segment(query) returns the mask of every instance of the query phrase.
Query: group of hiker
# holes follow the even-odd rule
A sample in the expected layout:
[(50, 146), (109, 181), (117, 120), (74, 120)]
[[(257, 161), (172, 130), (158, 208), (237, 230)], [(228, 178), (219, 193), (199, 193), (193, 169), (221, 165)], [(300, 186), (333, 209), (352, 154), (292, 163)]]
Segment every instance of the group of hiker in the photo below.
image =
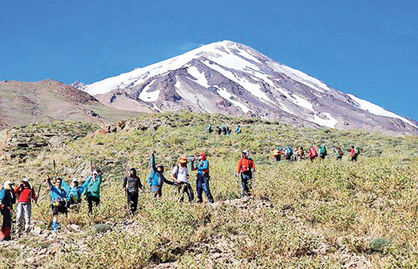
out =
[[(277, 161), (281, 161), (282, 157), (288, 161), (299, 161), (302, 159), (308, 159), (312, 162), (319, 157), (319, 160), (322, 161), (325, 159), (328, 154), (326, 146), (322, 144), (318, 146), (319, 151), (314, 145), (306, 152), (302, 146), (298, 146), (293, 149), (290, 145), (285, 146), (287, 147), (280, 146), (273, 150), (273, 158)], [(350, 161), (357, 161), (358, 155), (360, 154), (360, 150), (358, 146), (352, 145), (350, 152)], [(343, 149), (339, 146), (333, 146), (332, 149), (334, 153), (337, 160), (342, 160), (344, 153)]]
[[(206, 154), (202, 152), (196, 156), (182, 157), (170, 172), (168, 180), (164, 174), (165, 170), (163, 164), (156, 164), (155, 152), (151, 151), (150, 156), (151, 171), (146, 181), (149, 185), (153, 197), (158, 198), (162, 196), (164, 183), (175, 186), (180, 203), (184, 201), (184, 196), (187, 196), (189, 202), (193, 202), (195, 197), (190, 178), (192, 171), (196, 171), (196, 194), (198, 203), (203, 203), (203, 192), (210, 204), (214, 202), (210, 187), (210, 164)], [(73, 179), (70, 185), (56, 173), (54, 178), (47, 177), (46, 182), (49, 189), (52, 214), (52, 228), (55, 232), (59, 231), (58, 217), (61, 213), (66, 215), (73, 210), (78, 211), (84, 195), (87, 201), (89, 214), (93, 214), (93, 208), (100, 205), (100, 192), (103, 179), (103, 172), (99, 169), (94, 169), (91, 164), (91, 173), (82, 184), (78, 179)], [(41, 187), (36, 192), (27, 178), (23, 178), (19, 186), (14, 188), (14, 183), (10, 181), (5, 181), (0, 192), (0, 207), (3, 218), (3, 224), (0, 236), (0, 241), (11, 239), (12, 216), (13, 206), (17, 202), (16, 218), (18, 234), (27, 233), (30, 229), (32, 209), (32, 201), (37, 204)], [(325, 145), (321, 144), (318, 151), (314, 145), (306, 153), (302, 146), (293, 148), (289, 145), (284, 148), (281, 146), (273, 151), (273, 157), (277, 162), (283, 158), (289, 161), (298, 161), (307, 157), (312, 163), (318, 156), (321, 161), (328, 155)], [(255, 164), (247, 150), (243, 150), (237, 166), (236, 173), (241, 190), (241, 197), (250, 196), (255, 174)], [(131, 214), (136, 213), (138, 206), (139, 192), (145, 188), (138, 176), (135, 168), (131, 168), (128, 175), (123, 178), (122, 187), (126, 195), (128, 208)], [(356, 161), (360, 151), (358, 147), (352, 146), (350, 153), (350, 160)], [(333, 146), (336, 159), (341, 160), (345, 152), (338, 146)]]
[[(203, 192), (209, 203), (215, 203), (210, 188), (210, 164), (206, 154), (202, 152), (198, 155), (186, 158), (181, 158), (171, 171), (169, 179), (164, 176), (164, 166), (156, 163), (155, 153), (151, 151), (151, 172), (147, 179), (153, 197), (158, 198), (162, 196), (164, 183), (176, 186), (179, 202), (184, 202), (184, 196), (187, 196), (189, 202), (193, 202), (195, 198), (193, 188), (190, 179), (190, 173), (196, 170), (196, 194), (198, 203), (203, 203)], [(81, 185), (78, 179), (73, 179), (70, 185), (56, 173), (53, 178), (47, 177), (46, 181), (49, 191), (52, 215), (52, 228), (55, 233), (60, 230), (58, 219), (59, 215), (67, 215), (71, 210), (78, 211), (84, 195), (87, 201), (89, 214), (92, 214), (94, 206), (99, 206), (101, 185), (103, 181), (103, 172), (99, 169), (92, 170), (91, 174)], [(16, 215), (17, 229), (17, 234), (21, 235), (30, 231), (32, 207), (32, 202), (37, 203), (42, 186), (36, 192), (27, 178), (23, 178), (21, 184), (14, 189), (14, 182), (8, 181), (4, 182), (3, 187), (0, 192), (0, 207), (3, 218), (3, 225), (0, 234), (0, 241), (11, 239), (12, 216), (13, 208), (17, 198), (17, 211)], [(243, 197), (251, 195), (252, 180), (255, 172), (255, 163), (249, 156), (249, 151), (243, 150), (235, 173), (239, 179)], [(145, 188), (138, 176), (135, 168), (131, 168), (128, 175), (123, 178), (122, 187), (125, 193), (130, 213), (134, 214), (138, 207), (139, 192)]]
[[(216, 126), (216, 132), (218, 135), (222, 135), (229, 136), (231, 135), (232, 131), (231, 127), (227, 126)], [(237, 125), (235, 129), (235, 133), (238, 134), (242, 133), (242, 130), (240, 126), (241, 125)], [(207, 127), (207, 131), (208, 133), (212, 133), (214, 130), (211, 124)]]

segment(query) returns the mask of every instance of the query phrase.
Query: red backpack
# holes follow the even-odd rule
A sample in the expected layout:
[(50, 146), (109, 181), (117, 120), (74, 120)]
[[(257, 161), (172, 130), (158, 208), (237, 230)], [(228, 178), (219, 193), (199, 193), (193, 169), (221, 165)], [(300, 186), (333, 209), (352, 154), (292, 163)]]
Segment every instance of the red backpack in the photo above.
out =
[(313, 157), (311, 158), (316, 157), (318, 156), (318, 155), (317, 151), (315, 147), (312, 147), (310, 150), (310, 157)]

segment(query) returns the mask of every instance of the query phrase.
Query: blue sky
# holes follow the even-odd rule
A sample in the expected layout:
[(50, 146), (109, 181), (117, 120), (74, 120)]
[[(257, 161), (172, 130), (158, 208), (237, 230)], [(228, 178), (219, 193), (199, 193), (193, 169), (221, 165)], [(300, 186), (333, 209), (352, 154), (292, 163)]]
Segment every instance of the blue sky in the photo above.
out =
[(73, 0), (69, 1), (47, 0), (2, 0), (0, 7), (0, 80), (34, 81), (51, 78), (67, 83), (78, 80), (89, 83), (181, 54), (200, 45), (222, 40), (231, 40), (248, 45), (277, 61), (307, 73), (344, 92), (351, 93), (382, 106), (396, 113), (418, 120), (417, 102), (418, 98), (418, 1), (406, 0), (399, 1), (379, 0), (322, 0), (318, 1), (280, 0), (273, 1), (261, 0), (218, 1), (154, 0)]

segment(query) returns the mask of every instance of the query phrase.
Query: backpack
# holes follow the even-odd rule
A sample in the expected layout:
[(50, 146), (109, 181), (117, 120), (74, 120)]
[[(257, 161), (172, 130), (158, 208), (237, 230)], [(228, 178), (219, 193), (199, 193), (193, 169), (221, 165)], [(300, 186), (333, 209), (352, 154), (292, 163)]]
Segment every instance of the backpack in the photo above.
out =
[(344, 155), (343, 154), (343, 152), (341, 148), (339, 147), (337, 147), (337, 151), (340, 156)]
[(321, 146), (320, 149), (320, 154), (322, 155), (326, 155), (327, 154), (326, 147), (325, 146)]
[(317, 151), (315, 147), (312, 147), (310, 150), (310, 156), (313, 157), (317, 157), (318, 155)]
[(287, 151), (287, 155), (292, 155), (293, 153), (292, 149), (291, 149), (288, 145), (286, 149)]
[(360, 148), (356, 146), (355, 149), (355, 154), (359, 155), (360, 153)]

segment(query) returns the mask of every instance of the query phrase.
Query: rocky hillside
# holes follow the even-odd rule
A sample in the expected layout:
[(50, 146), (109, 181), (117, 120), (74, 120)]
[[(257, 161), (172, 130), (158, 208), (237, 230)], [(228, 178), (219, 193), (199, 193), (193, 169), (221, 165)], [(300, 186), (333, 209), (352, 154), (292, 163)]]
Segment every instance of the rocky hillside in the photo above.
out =
[(9, 127), (18, 126), (35, 123), (50, 123), (59, 120), (67, 120), (89, 122), (97, 123), (101, 124), (137, 114), (118, 111), (104, 106), (95, 98), (85, 92), (68, 85), (52, 80), (46, 80), (39, 82), (29, 82), (7, 81), (0, 82), (0, 129), (4, 129)]
[[(91, 268), (179, 268), (191, 267), (232, 268), (236, 267), (261, 268), (311, 267), (330, 268), (367, 268), (386, 267), (415, 268), (417, 259), (416, 232), (416, 177), (418, 165), (418, 145), (416, 136), (390, 137), (362, 131), (350, 131), (298, 128), (280, 123), (257, 120), (243, 120), (220, 115), (182, 113), (178, 114), (153, 114), (103, 127), (73, 123), (40, 124), (4, 131), (0, 141), (6, 137), (10, 144), (27, 141), (30, 146), (12, 149), (32, 156), (21, 163), (9, 158), (0, 158), (0, 172), (3, 180), (15, 180), (28, 175), (36, 189), (53, 170), (52, 162), (56, 160), (58, 173), (68, 181), (73, 178), (85, 179), (90, 170), (90, 160), (105, 172), (105, 180), (102, 185), (101, 204), (93, 216), (88, 216), (86, 201), (82, 203), (79, 211), (72, 211), (68, 218), (60, 217), (62, 231), (58, 234), (52, 234), (50, 224), (52, 216), (48, 193), (44, 184), (38, 206), (33, 206), (33, 228), (30, 234), (0, 244), (0, 267)], [(181, 156), (188, 156), (203, 151), (207, 152), (211, 163), (211, 186), (216, 204), (180, 203), (173, 187), (165, 184), (162, 199), (154, 200), (148, 190), (140, 193), (139, 213), (131, 217), (126, 208), (126, 199), (121, 187), (123, 177), (131, 166), (136, 168), (143, 183), (149, 172), (149, 150), (156, 150), (157, 162), (168, 167), (165, 176)], [(273, 162), (271, 150), (279, 145), (307, 146), (325, 143), (330, 153), (325, 162)], [(239, 199), (240, 192), (234, 172), (240, 151), (245, 148), (249, 150), (257, 168), (252, 199)], [(347, 151), (342, 161), (334, 160), (330, 146), (339, 145), (346, 150), (353, 144), (360, 145), (362, 152), (357, 163), (349, 163)], [(233, 126), (239, 122), (243, 128), (243, 134), (228, 136), (206, 133), (207, 123)], [(30, 154), (37, 145), (41, 146), (37, 154)], [(49, 138), (62, 142), (52, 143)]]
[(417, 122), (395, 114), (369, 102), (334, 89), (317, 79), (275, 61), (247, 46), (229, 41), (224, 41), (203, 46), (177, 57), (88, 85), (77, 84), (78, 88), (83, 88), (106, 106), (127, 110), (144, 112), (191, 111), (207, 113), (218, 113), (279, 120), (279, 122), (308, 127), (325, 127), (343, 129), (363, 129), (373, 131), (379, 131), (390, 134), (418, 134)]
[[(6, 154), (16, 150), (31, 156), (21, 163), (9, 158), (0, 158), (0, 172), (3, 180), (15, 180), (28, 175), (36, 189), (53, 170), (52, 162), (56, 160), (58, 173), (68, 181), (73, 178), (85, 179), (90, 170), (90, 160), (106, 174), (102, 185), (101, 204), (93, 216), (88, 216), (86, 201), (82, 203), (79, 211), (72, 211), (68, 218), (60, 217), (62, 232), (53, 235), (50, 226), (52, 216), (48, 193), (44, 184), (38, 206), (33, 206), (33, 228), (30, 234), (0, 244), (0, 267), (91, 268), (161, 268), (205, 267), (220, 268), (243, 267), (281, 268), (286, 267), (355, 268), (393, 267), (412, 268), (416, 266), (417, 246), (413, 243), (416, 236), (416, 178), (418, 163), (418, 149), (417, 136), (389, 137), (362, 131), (350, 131), (298, 128), (280, 123), (257, 120), (243, 120), (220, 115), (182, 113), (178, 114), (153, 114), (103, 127), (73, 123), (38, 124), (6, 131), (0, 135), (0, 142), (20, 143)], [(162, 199), (154, 200), (148, 190), (140, 193), (139, 213), (131, 217), (126, 208), (126, 199), (121, 187), (123, 177), (131, 166), (136, 168), (143, 183), (149, 172), (149, 150), (156, 150), (157, 162), (167, 166), (165, 176), (181, 156), (188, 156), (203, 151), (207, 152), (211, 163), (211, 186), (216, 204), (180, 203), (173, 187), (165, 184)], [(272, 159), (272, 149), (280, 145), (315, 145), (325, 142), (330, 154), (323, 163), (309, 161), (276, 163)], [(240, 151), (245, 148), (249, 150), (257, 168), (252, 199), (239, 199), (240, 192), (234, 172)], [(357, 164), (349, 162), (347, 152), (342, 161), (334, 160), (330, 146), (339, 145), (346, 150), (354, 143), (363, 148)], [(228, 136), (206, 133), (207, 123), (215, 125), (243, 125), (243, 134)], [(39, 145), (37, 154), (30, 154)], [(22, 145), (27, 140), (28, 147)]]

